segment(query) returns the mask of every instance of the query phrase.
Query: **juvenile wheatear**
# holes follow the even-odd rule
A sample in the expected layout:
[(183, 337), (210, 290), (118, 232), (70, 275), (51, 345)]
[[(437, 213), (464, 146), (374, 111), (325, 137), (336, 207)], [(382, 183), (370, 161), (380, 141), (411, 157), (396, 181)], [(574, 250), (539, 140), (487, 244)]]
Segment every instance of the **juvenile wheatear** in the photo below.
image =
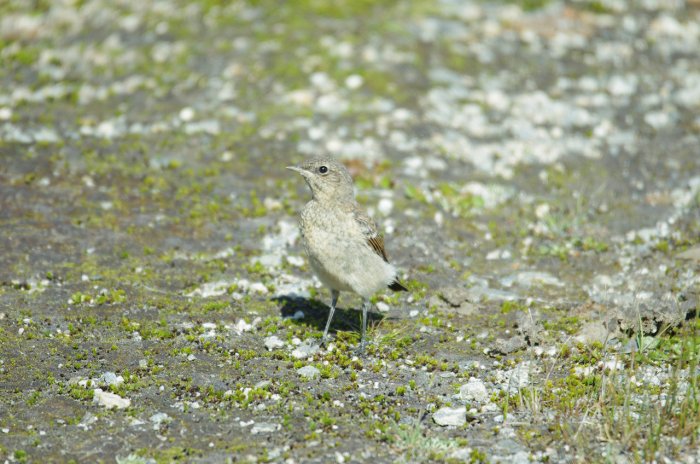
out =
[(365, 348), (365, 337), (370, 298), (374, 293), (385, 287), (395, 291), (407, 291), (397, 278), (397, 271), (388, 261), (382, 236), (378, 231), (375, 223), (355, 200), (352, 176), (343, 164), (329, 157), (319, 157), (308, 160), (297, 166), (287, 167), (302, 175), (311, 190), (312, 198), (303, 208), (300, 215), (300, 227), (303, 244), (309, 259), (310, 266), (321, 282), (331, 290), (331, 301), (329, 315), (323, 335), (322, 343), (326, 342), (333, 314), (341, 291), (353, 292), (363, 297), (361, 337), (361, 351)]

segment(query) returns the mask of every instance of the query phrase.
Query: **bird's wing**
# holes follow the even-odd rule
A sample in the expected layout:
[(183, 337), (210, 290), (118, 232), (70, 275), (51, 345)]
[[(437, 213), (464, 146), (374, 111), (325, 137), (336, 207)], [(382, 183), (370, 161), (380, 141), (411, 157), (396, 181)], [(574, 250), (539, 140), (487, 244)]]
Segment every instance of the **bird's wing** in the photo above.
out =
[(388, 263), (388, 259), (385, 250), (383, 236), (378, 231), (375, 222), (366, 213), (356, 206), (353, 209), (352, 213), (355, 220), (359, 226), (368, 243), (376, 253), (380, 256)]

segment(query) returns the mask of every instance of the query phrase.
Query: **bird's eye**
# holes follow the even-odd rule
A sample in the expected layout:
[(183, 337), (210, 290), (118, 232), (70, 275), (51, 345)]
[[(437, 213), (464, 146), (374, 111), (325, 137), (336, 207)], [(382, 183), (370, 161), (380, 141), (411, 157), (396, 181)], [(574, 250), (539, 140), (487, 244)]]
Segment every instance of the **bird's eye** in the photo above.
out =
[(322, 174), (324, 174), (328, 172), (328, 167), (326, 166), (320, 166), (319, 168), (319, 172)]

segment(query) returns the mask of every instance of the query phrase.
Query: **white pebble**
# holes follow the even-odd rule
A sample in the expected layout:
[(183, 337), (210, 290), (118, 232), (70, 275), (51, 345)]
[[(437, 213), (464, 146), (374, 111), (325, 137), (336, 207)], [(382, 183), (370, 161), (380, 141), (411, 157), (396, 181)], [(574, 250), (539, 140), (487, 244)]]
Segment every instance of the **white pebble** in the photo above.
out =
[(466, 409), (463, 407), (454, 408), (444, 407), (436, 411), (433, 415), (433, 419), (436, 424), (443, 426), (463, 426), (466, 422)]
[(299, 375), (307, 379), (313, 379), (321, 375), (319, 369), (313, 366), (305, 366), (303, 367), (298, 369), (297, 372)]
[(291, 265), (297, 267), (301, 267), (303, 266), (305, 262), (303, 257), (291, 255), (286, 257), (286, 261)]
[(193, 109), (189, 107), (184, 107), (179, 113), (179, 118), (183, 121), (185, 122), (190, 121), (193, 119), (195, 114)]
[(252, 292), (263, 294), (267, 294), (268, 290), (266, 286), (260, 282), (255, 282), (250, 285), (249, 290)]
[(377, 209), (384, 215), (388, 215), (391, 213), (394, 204), (392, 199), (387, 198), (383, 198), (378, 202)]
[(117, 409), (125, 409), (131, 405), (131, 400), (127, 398), (123, 398), (118, 395), (108, 392), (104, 391), (98, 388), (94, 390), (94, 397), (93, 402), (108, 409), (116, 408)]
[(384, 302), (377, 302), (376, 305), (377, 310), (383, 313), (389, 312), (390, 310), (390, 306)]
[(444, 223), (444, 216), (442, 212), (438, 211), (437, 211), (434, 216), (434, 220), (435, 222), (438, 226), (442, 226)]
[(548, 216), (550, 212), (550, 208), (549, 204), (544, 203), (539, 205), (538, 205), (535, 210), (535, 214), (538, 219), (542, 219), (547, 216)]
[(267, 349), (271, 351), (275, 349), (283, 347), (285, 345), (283, 341), (278, 337), (275, 335), (273, 335), (266, 338), (265, 337), (264, 343)]
[(489, 395), (486, 386), (482, 380), (472, 377), (468, 380), (468, 383), (461, 386), (459, 394), (460, 399), (467, 401), (475, 401), (483, 404), (489, 400)]
[(363, 82), (363, 78), (359, 75), (355, 74), (348, 76), (345, 81), (345, 84), (348, 88), (353, 90), (358, 88), (362, 86)]
[(252, 325), (248, 323), (243, 319), (239, 319), (236, 323), (233, 328), (235, 332), (239, 334), (250, 331), (253, 327)]

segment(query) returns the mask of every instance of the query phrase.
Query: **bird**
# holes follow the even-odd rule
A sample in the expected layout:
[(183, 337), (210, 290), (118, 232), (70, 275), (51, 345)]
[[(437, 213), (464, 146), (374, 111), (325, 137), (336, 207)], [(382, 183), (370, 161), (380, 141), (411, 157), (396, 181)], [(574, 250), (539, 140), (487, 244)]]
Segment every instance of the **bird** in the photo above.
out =
[(371, 306), (370, 297), (380, 290), (387, 287), (394, 291), (407, 291), (406, 287), (398, 280), (396, 268), (389, 262), (385, 249), (383, 236), (379, 232), (376, 224), (355, 199), (353, 180), (345, 165), (332, 157), (322, 156), (309, 159), (296, 166), (286, 167), (300, 174), (310, 188), (312, 198), (301, 210), (299, 218), (300, 235), (311, 269), (322, 283), (330, 289), (331, 297), (328, 317), (320, 345), (327, 343), (329, 330), (340, 293), (344, 291), (354, 293), (363, 298), (360, 352), (364, 352), (366, 344), (367, 315)]

